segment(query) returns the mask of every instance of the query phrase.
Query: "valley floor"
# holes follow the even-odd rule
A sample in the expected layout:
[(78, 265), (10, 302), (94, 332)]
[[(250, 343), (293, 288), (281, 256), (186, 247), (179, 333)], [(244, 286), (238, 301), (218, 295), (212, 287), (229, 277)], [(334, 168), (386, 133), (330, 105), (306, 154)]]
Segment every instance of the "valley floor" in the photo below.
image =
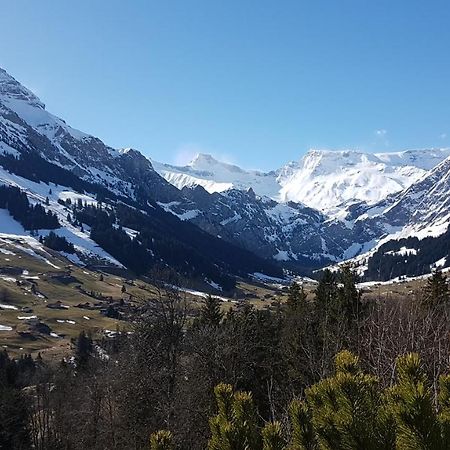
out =
[[(24, 236), (4, 235), (0, 240), (0, 345), (12, 355), (41, 352), (51, 359), (72, 355), (73, 341), (83, 329), (98, 338), (102, 336), (110, 336), (119, 331), (126, 332), (130, 327), (129, 319), (146, 301), (157, 294), (155, 286), (147, 279), (133, 279), (124, 271), (106, 266), (102, 267), (78, 266), (58, 252), (34, 244), (37, 240)], [(258, 309), (274, 309), (279, 302), (286, 302), (288, 283), (280, 280), (262, 279), (257, 277), (246, 280), (239, 280), (235, 290), (227, 295), (213, 289), (208, 290), (209, 285), (185, 288), (179, 287), (194, 308), (201, 306), (208, 291), (221, 300), (222, 309), (226, 311), (243, 303), (250, 303)], [(420, 289), (425, 281), (425, 277), (395, 282), (361, 283), (360, 287), (367, 298), (400, 297)], [(305, 279), (302, 283), (307, 294), (312, 297), (316, 285), (313, 280)]]

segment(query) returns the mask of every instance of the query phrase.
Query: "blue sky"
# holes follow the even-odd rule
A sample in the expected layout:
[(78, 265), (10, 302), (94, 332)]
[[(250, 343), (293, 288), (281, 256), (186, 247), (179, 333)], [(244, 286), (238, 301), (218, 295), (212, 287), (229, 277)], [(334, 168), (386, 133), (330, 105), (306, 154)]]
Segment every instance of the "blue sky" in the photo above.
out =
[(114, 147), (131, 146), (158, 160), (183, 163), (196, 151), (208, 152), (250, 168), (273, 169), (290, 160), (296, 160), (310, 148), (355, 148), (372, 151), (393, 151), (398, 149), (450, 145), (450, 5), (449, 1), (383, 0), (276, 1), (254, 0), (227, 1), (211, 0), (118, 1), (0, 0), (0, 66), (36, 92), (50, 110), (77, 128), (95, 135)]

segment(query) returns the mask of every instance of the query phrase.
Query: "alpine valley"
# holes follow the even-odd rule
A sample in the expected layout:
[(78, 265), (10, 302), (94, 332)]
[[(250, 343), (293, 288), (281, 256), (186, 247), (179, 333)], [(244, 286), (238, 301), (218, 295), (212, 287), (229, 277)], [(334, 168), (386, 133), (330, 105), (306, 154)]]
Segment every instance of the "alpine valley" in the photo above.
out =
[(151, 160), (135, 149), (113, 149), (97, 138), (72, 128), (63, 120), (49, 113), (40, 100), (5, 71), (0, 70), (0, 243), (29, 248), (29, 252), (43, 252), (47, 245), (61, 252), (75, 265), (106, 266), (145, 275), (156, 264), (171, 267), (181, 274), (208, 284), (214, 289), (231, 290), (237, 277), (260, 276), (279, 278), (287, 271), (311, 276), (317, 269), (351, 260), (365, 280), (388, 280), (396, 277), (423, 275), (438, 267), (449, 266), (450, 178), (450, 149), (425, 149), (386, 153), (367, 153), (351, 150), (339, 151), (311, 150), (300, 160), (266, 173), (221, 162), (209, 155), (199, 154), (187, 166), (179, 167)]

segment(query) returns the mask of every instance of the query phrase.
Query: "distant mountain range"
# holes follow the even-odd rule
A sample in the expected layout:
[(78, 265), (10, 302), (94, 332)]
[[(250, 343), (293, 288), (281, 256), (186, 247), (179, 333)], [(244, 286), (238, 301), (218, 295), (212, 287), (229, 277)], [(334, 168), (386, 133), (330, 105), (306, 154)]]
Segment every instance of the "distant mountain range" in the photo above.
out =
[(290, 201), (300, 203), (328, 214), (339, 213), (346, 205), (359, 201), (364, 201), (372, 204), (384, 199), (390, 194), (404, 190), (450, 155), (450, 149), (425, 149), (391, 153), (372, 154), (349, 150), (345, 151), (311, 150), (298, 162), (291, 162), (276, 170), (266, 173), (258, 171), (246, 171), (237, 166), (218, 161), (210, 155), (198, 154), (187, 166), (179, 167), (152, 161), (154, 169), (168, 181), (178, 188), (201, 186), (211, 193), (235, 189), (245, 190), (251, 188), (260, 196), (267, 196), (279, 202)]
[[(421, 240), (445, 239), (450, 217), (449, 193), (450, 149), (425, 149), (373, 154), (356, 151), (311, 150), (298, 162), (291, 162), (276, 170), (266, 173), (221, 162), (208, 155), (200, 154), (186, 166), (180, 167), (151, 160), (135, 149), (113, 149), (96, 138), (72, 128), (61, 119), (47, 112), (43, 103), (5, 71), (0, 68), (0, 184), (19, 187), (33, 204), (38, 202), (58, 216), (60, 226), (55, 232), (75, 244), (77, 261), (98, 259), (131, 268), (128, 253), (134, 248), (147, 267), (159, 264), (173, 266), (179, 271), (210, 283), (229, 285), (231, 277), (259, 272), (281, 277), (281, 267), (307, 274), (320, 267), (351, 259), (366, 278), (386, 279), (391, 274), (423, 274), (437, 265), (447, 267), (447, 254), (431, 256)], [(380, 252), (388, 241), (390, 254), (396, 254), (396, 240), (413, 238), (417, 249), (414, 263), (407, 257), (414, 252), (404, 252), (404, 272), (397, 260), (395, 271), (374, 271), (371, 258), (390, 265), (389, 257), (380, 260)], [(12, 239), (11, 235), (29, 235), (18, 225), (16, 234), (2, 228), (6, 220), (0, 219), (0, 239)], [(36, 230), (31, 233), (44, 235), (49, 230)], [(98, 233), (102, 225), (107, 230), (106, 234)]]

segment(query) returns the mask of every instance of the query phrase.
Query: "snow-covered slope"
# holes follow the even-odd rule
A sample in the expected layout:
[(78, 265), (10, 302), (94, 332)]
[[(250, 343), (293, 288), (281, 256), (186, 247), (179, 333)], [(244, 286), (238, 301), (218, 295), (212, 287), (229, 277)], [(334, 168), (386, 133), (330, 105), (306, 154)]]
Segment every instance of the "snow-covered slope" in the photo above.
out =
[(402, 227), (402, 231), (395, 235), (403, 237), (416, 236), (422, 238), (428, 236), (439, 236), (445, 232), (450, 222), (450, 157), (448, 157), (429, 172), (422, 178), (410, 186), (410, 187), (393, 198), (392, 204), (382, 213), (385, 219), (391, 226)]
[(450, 154), (450, 149), (432, 150), (411, 151), (389, 154), (373, 154), (354, 151), (338, 151), (310, 150), (299, 163), (292, 163), (279, 170), (278, 182), (281, 184), (280, 195), (281, 200), (301, 201), (311, 207), (334, 214), (350, 203), (362, 201), (373, 204), (385, 198), (390, 194), (401, 191), (426, 174), (427, 170), (433, 166), (431, 161), (438, 163)]
[(77, 139), (87, 138), (88, 135), (70, 127), (61, 119), (53, 115), (46, 111), (44, 103), (33, 93), (18, 82), (4, 70), (0, 68), (0, 99), (3, 104), (18, 115), (23, 120), (42, 134), (53, 140), (60, 134), (62, 130)]
[(237, 166), (220, 162), (209, 155), (199, 154), (188, 166), (180, 167), (153, 162), (154, 168), (168, 181), (180, 189), (184, 187), (202, 186), (209, 192), (223, 192), (229, 189), (238, 189), (245, 190), (252, 188), (256, 194), (269, 197), (279, 202), (294, 201), (322, 211), (338, 218), (349, 204), (362, 201), (371, 204), (377, 203), (389, 195), (403, 190), (422, 177), (437, 164), (450, 155), (450, 149), (426, 149), (424, 150), (410, 150), (402, 152), (373, 154), (355, 151), (310, 150), (299, 162), (291, 162), (276, 171), (266, 173), (258, 171), (246, 171)]
[(184, 187), (193, 187), (199, 185), (210, 193), (219, 192), (223, 192), (229, 189), (236, 189), (245, 190), (252, 188), (258, 195), (267, 196), (273, 198), (277, 196), (279, 186), (274, 172), (265, 173), (257, 170), (251, 170), (247, 171), (237, 166), (219, 161), (210, 155), (206, 154), (198, 154), (188, 165), (180, 167), (156, 162), (152, 161), (153, 166), (157, 172), (161, 175), (168, 181), (180, 189)]
[[(80, 227), (68, 220), (69, 209), (62, 204), (61, 200), (65, 201), (69, 199), (75, 204), (79, 199), (85, 204), (97, 204), (95, 199), (87, 195), (77, 193), (63, 186), (56, 185), (52, 183), (48, 184), (40, 182), (35, 182), (8, 172), (0, 167), (0, 185), (16, 187), (26, 194), (30, 201), (34, 204), (46, 204), (46, 210), (55, 213), (61, 225), (56, 234), (64, 237), (75, 246), (76, 254), (65, 256), (70, 260), (80, 264), (83, 260), (111, 264), (118, 267), (124, 266), (100, 247), (89, 237), (90, 228), (86, 225)], [(42, 249), (42, 244), (37, 240), (36, 235), (46, 236), (50, 230), (37, 230), (31, 234), (25, 230), (22, 225), (11, 217), (7, 210), (0, 209), (0, 241), (12, 243), (16, 246), (24, 246)]]

